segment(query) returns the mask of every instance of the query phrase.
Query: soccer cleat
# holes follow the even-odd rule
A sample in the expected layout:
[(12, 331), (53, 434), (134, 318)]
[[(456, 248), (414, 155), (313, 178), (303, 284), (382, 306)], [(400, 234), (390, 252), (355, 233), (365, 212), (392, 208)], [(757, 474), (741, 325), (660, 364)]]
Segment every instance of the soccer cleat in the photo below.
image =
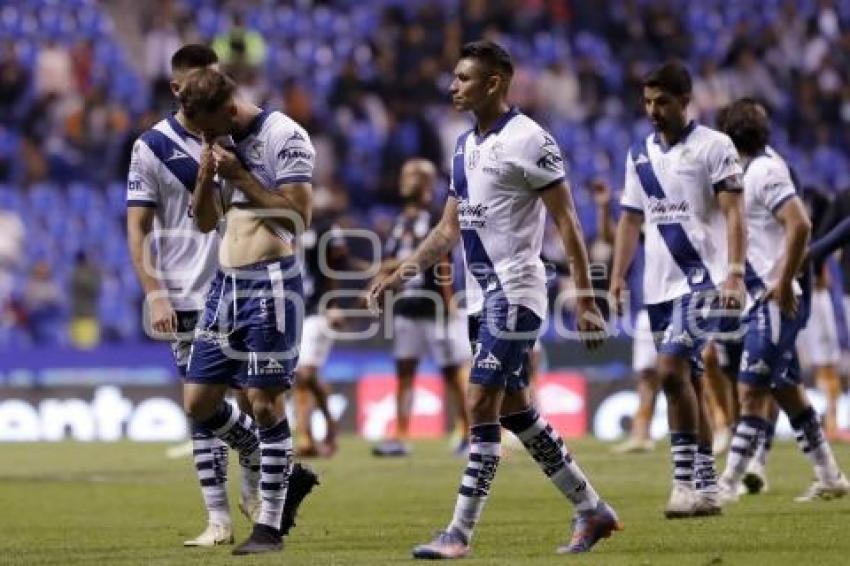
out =
[(463, 558), (469, 554), (470, 548), (465, 538), (459, 533), (455, 531), (439, 531), (433, 540), (428, 543), (416, 546), (412, 552), (413, 558), (418, 559), (452, 559)]
[(272, 552), (277, 552), (283, 550), (283, 541), (280, 532), (275, 529), (263, 524), (255, 524), (249, 538), (232, 550), (232, 555), (239, 555), (258, 554)]
[(713, 492), (699, 491), (697, 495), (696, 505), (694, 506), (693, 517), (707, 517), (721, 515), (722, 513), (722, 506), (719, 492), (715, 491)]
[(810, 502), (818, 500), (830, 500), (840, 498), (846, 495), (850, 492), (850, 484), (844, 474), (840, 474), (836, 479), (828, 482), (822, 482), (816, 479), (803, 494), (795, 498), (795, 502)]
[(718, 489), (719, 489), (717, 497), (721, 506), (724, 506), (730, 503), (734, 503), (739, 501), (739, 496), (741, 492), (742, 485), (740, 483), (736, 485), (724, 477), (721, 477), (718, 481)]
[(234, 540), (232, 526), (229, 524), (216, 523), (210, 522), (205, 530), (194, 539), (184, 541), (184, 547), (211, 547), (226, 544), (233, 544)]
[(612, 452), (618, 454), (633, 454), (650, 452), (654, 450), (655, 444), (651, 439), (645, 439), (630, 438), (625, 441), (612, 447)]
[(569, 544), (557, 548), (557, 554), (568, 554), (589, 552), (598, 541), (604, 538), (609, 538), (613, 532), (622, 530), (622, 526), (614, 510), (606, 503), (600, 500), (597, 506), (594, 510), (579, 513), (572, 519), (572, 535)]
[(665, 517), (670, 519), (693, 517), (698, 504), (699, 496), (693, 486), (687, 483), (675, 481), (665, 511)]
[(291, 528), (295, 526), (295, 520), (297, 512), (302, 502), (315, 486), (320, 485), (317, 475), (309, 468), (298, 463), (293, 466), (292, 474), (290, 474), (283, 511), (281, 518), (280, 531), (282, 536), (288, 535)]
[(372, 452), (373, 456), (380, 457), (405, 457), (411, 455), (411, 450), (408, 444), (397, 440), (388, 440), (390, 441), (385, 441), (373, 447)]
[(769, 491), (769, 486), (763, 466), (756, 464), (753, 460), (748, 467), (747, 471), (742, 479), (742, 483), (747, 493), (753, 495), (761, 493), (765, 493)]

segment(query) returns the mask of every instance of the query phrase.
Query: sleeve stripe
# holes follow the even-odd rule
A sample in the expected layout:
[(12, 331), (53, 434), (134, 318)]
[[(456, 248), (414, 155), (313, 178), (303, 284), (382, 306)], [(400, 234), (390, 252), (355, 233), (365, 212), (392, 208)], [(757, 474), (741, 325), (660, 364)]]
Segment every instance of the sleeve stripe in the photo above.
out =
[(644, 214), (644, 211), (640, 208), (627, 205), (623, 204), (621, 204), (621, 208), (629, 212), (642, 215)]
[(158, 206), (156, 202), (152, 201), (144, 200), (132, 199), (134, 200), (127, 200), (126, 203), (128, 207), (138, 207), (155, 208)]
[(275, 186), (279, 186), (283, 184), (295, 183), (304, 182), (311, 182), (313, 178), (309, 175), (291, 175), (276, 179)]
[(565, 177), (562, 176), (552, 181), (547, 183), (542, 186), (535, 189), (536, 192), (542, 192), (556, 186), (565, 180)]
[(775, 215), (786, 202), (791, 199), (798, 195), (796, 193), (792, 193), (788, 194), (783, 197), (771, 208), (771, 212)]

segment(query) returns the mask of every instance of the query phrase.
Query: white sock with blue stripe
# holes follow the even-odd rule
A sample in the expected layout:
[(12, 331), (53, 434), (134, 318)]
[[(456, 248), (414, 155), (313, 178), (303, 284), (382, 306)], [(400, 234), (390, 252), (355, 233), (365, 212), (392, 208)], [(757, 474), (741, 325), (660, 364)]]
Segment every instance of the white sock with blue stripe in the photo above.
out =
[(475, 425), (471, 427), (470, 447), (467, 467), (464, 472), (456, 503), (453, 517), (447, 530), (461, 534), (467, 543), (471, 540), (472, 532), (479, 519), (489, 493), (490, 487), (497, 470), (500, 459), (500, 439), (501, 429), (500, 424), (489, 424)]

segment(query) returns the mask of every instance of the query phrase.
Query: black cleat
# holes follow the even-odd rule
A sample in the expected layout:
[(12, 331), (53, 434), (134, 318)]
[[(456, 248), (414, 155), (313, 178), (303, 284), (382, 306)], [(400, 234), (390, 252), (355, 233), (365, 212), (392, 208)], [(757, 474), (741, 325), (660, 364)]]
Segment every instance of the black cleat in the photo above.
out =
[(235, 548), (232, 552), (233, 555), (239, 555), (258, 554), (272, 552), (280, 552), (283, 548), (283, 541), (280, 532), (273, 528), (263, 524), (255, 524), (249, 538)]
[(281, 518), (280, 533), (283, 536), (287, 536), (292, 527), (295, 526), (295, 519), (298, 509), (302, 502), (315, 486), (320, 485), (317, 475), (309, 468), (296, 462), (290, 475), (283, 511)]

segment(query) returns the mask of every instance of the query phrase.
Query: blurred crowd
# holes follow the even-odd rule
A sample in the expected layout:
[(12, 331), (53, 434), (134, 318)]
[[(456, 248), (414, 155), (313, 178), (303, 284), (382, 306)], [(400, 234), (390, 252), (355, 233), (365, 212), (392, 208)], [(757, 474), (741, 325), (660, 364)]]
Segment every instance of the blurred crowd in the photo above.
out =
[[(71, 327), (74, 343), (89, 344), (104, 336), (125, 339), (139, 336), (139, 292), (123, 245), (123, 181), (133, 139), (174, 107), (168, 85), (170, 55), (184, 42), (211, 43), (246, 97), (263, 106), (283, 110), (308, 129), (317, 148), (316, 205), (337, 211), (343, 225), (387, 230), (399, 203), (396, 182), (401, 163), (409, 156), (427, 157), (446, 173), (457, 134), (469, 127), (468, 118), (451, 110), (446, 93), (460, 44), (485, 36), (506, 45), (517, 63), (512, 95), (517, 106), (552, 130), (564, 153), (582, 222), (590, 241), (598, 241), (599, 223), (592, 185), (602, 180), (616, 190), (622, 184), (625, 153), (632, 140), (650, 131), (642, 110), (639, 86), (644, 75), (656, 63), (672, 56), (686, 60), (695, 75), (693, 116), (710, 125), (718, 108), (740, 96), (758, 97), (770, 109), (774, 127), (773, 145), (786, 157), (804, 183), (830, 194), (850, 187), (850, 0), (763, 0), (756, 2), (661, 0), (379, 0), (375, 1), (165, 0), (138, 3), (132, 16), (140, 35), (132, 54), (107, 13), (94, 0), (36, 0), (25, 3), (0, 2), (0, 222), (19, 227), (21, 244), (0, 247), (0, 303), (7, 305), (0, 320), (0, 340), (67, 341)], [(66, 325), (80, 319), (99, 321), (102, 330)], [(80, 265), (91, 272), (79, 278)]]

